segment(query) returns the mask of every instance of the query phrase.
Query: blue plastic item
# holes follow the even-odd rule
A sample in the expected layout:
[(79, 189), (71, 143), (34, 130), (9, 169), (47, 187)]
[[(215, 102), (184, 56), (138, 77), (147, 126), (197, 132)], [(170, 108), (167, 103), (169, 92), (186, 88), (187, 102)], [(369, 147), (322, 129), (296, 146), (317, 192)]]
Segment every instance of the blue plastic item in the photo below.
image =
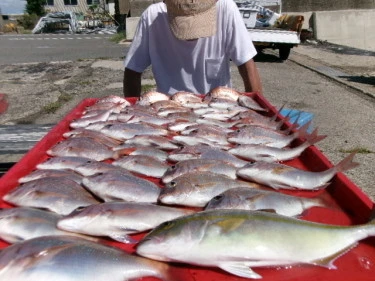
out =
[(285, 109), (285, 108), (280, 111), (280, 114), (285, 117), (287, 115), (290, 119), (290, 123), (294, 124), (295, 123), (297, 122), (298, 126), (299, 124), (298, 128), (304, 125), (308, 122), (311, 121), (310, 125), (307, 131), (307, 132), (311, 133), (313, 131), (313, 127), (312, 123), (314, 116), (315, 115), (309, 112), (300, 111), (295, 109)]

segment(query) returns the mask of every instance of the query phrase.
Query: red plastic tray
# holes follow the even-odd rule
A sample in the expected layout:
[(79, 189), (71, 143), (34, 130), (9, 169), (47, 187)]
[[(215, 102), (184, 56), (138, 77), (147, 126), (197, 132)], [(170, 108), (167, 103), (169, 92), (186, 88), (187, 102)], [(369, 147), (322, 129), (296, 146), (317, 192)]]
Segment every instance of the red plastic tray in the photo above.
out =
[[(375, 238), (369, 238), (361, 241), (357, 246), (335, 261), (336, 270), (330, 270), (319, 266), (299, 265), (288, 267), (254, 268), (255, 271), (263, 276), (262, 280), (283, 281), (301, 280), (308, 281), (325, 281), (329, 280), (354, 281), (375, 280)], [(339, 172), (325, 190), (311, 192), (307, 191), (283, 191), (287, 193), (306, 197), (321, 196), (330, 202), (330, 208), (323, 208), (315, 207), (307, 211), (302, 219), (336, 225), (354, 225), (368, 222), (375, 205), (366, 194), (343, 174)], [(86, 107), (94, 104), (97, 99), (85, 99), (60, 122), (15, 165), (0, 179), (0, 198), (18, 185), (18, 179), (33, 171), (37, 164), (44, 161), (48, 158), (46, 151), (63, 138), (62, 134), (67, 131), (72, 120), (79, 118)], [(229, 281), (250, 280), (229, 274), (219, 269), (184, 265), (176, 265), (177, 269), (184, 276), (184, 280), (207, 281)], [(312, 171), (320, 171), (330, 168), (332, 164), (315, 146), (311, 146), (297, 159), (286, 162), (290, 165)], [(251, 94), (262, 105), (270, 109), (270, 114), (274, 114), (278, 111), (265, 99), (261, 95)], [(131, 253), (136, 249), (132, 246), (106, 240), (105, 243), (119, 247)], [(13, 207), (0, 200), (0, 208)], [(134, 235), (134, 239), (141, 239), (144, 234)], [(0, 241), (0, 248), (5, 247), (9, 244)], [(136, 98), (128, 98), (130, 102), (135, 103)], [(141, 280), (157, 280), (153, 278), (144, 278)]]

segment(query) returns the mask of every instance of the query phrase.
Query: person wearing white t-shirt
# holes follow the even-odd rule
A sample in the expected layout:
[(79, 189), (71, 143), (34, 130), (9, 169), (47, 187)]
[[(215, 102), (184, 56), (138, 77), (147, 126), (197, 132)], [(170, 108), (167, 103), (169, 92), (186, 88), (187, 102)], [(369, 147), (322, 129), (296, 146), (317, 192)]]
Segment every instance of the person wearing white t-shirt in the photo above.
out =
[(245, 91), (262, 93), (262, 87), (258, 71), (253, 60), (256, 51), (236, 4), (231, 0), (165, 0), (165, 1), (150, 5), (142, 14), (132, 43), (124, 62), (125, 69), (124, 74), (124, 97), (139, 97), (141, 93), (141, 77), (146, 68), (151, 65), (153, 74), (157, 85), (157, 91), (171, 95), (179, 91), (185, 91), (200, 94), (204, 94), (219, 86), (231, 87), (230, 66), (230, 60), (235, 63), (243, 80)]

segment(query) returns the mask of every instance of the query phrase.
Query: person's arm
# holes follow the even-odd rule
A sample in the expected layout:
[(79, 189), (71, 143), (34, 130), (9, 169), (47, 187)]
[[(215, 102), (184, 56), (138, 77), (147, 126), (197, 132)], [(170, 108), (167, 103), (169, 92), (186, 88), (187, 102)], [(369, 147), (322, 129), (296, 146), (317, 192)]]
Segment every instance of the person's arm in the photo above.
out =
[(124, 71), (123, 86), (123, 90), (124, 96), (125, 98), (130, 97), (140, 97), (141, 91), (141, 79), (142, 73), (137, 72), (127, 68), (126, 67)]
[(257, 92), (261, 94), (263, 94), (262, 86), (258, 70), (253, 59), (250, 59), (250, 60), (243, 64), (238, 66), (238, 69), (243, 81), (246, 93), (247, 92)]

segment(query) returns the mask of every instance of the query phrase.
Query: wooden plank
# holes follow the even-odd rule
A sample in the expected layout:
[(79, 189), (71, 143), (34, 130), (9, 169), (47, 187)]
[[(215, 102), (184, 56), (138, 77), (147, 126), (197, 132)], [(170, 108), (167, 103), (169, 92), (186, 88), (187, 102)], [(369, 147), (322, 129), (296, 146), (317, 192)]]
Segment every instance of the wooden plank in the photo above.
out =
[(40, 125), (36, 124), (24, 124), (20, 125), (0, 125), (0, 154), (26, 153), (28, 151), (42, 138), (47, 134), (54, 125), (55, 124), (44, 124)]

